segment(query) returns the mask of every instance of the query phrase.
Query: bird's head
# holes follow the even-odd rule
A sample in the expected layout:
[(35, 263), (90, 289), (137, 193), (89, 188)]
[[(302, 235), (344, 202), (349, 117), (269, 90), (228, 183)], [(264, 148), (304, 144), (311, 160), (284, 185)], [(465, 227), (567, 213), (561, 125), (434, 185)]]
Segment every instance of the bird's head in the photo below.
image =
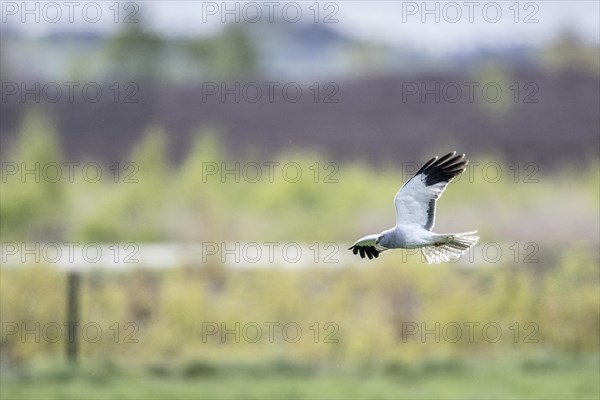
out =
[(384, 231), (379, 234), (375, 241), (376, 245), (379, 245), (388, 248), (392, 248), (393, 246), (393, 230), (395, 229), (390, 229), (385, 231)]

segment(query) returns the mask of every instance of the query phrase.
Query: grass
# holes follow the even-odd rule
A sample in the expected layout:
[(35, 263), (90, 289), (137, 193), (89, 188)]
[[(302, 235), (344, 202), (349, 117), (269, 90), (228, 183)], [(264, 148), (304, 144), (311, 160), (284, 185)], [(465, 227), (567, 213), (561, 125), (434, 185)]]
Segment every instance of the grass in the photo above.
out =
[(310, 369), (301, 366), (275, 364), (270, 366), (252, 365), (217, 366), (200, 362), (192, 363), (177, 369), (164, 368), (126, 369), (88, 366), (77, 372), (71, 372), (66, 368), (9, 375), (2, 378), (1, 395), (2, 399), (19, 398), (54, 398), (58, 399), (81, 398), (96, 398), (156, 399), (169, 398), (406, 398), (488, 399), (599, 398), (598, 360), (586, 359), (573, 361), (562, 360), (489, 363), (431, 363), (415, 368), (408, 366), (388, 366), (371, 370), (344, 365)]

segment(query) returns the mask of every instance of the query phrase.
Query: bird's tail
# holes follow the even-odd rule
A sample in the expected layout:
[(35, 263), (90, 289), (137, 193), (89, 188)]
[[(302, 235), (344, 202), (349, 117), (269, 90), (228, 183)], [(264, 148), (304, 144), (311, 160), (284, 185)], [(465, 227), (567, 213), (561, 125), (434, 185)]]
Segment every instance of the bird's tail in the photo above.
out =
[(424, 256), (428, 264), (453, 261), (457, 260), (470, 248), (478, 243), (479, 237), (474, 235), (478, 231), (474, 231), (470, 232), (449, 234), (441, 234), (436, 237), (436, 242), (432, 245), (421, 248), (423, 256)]

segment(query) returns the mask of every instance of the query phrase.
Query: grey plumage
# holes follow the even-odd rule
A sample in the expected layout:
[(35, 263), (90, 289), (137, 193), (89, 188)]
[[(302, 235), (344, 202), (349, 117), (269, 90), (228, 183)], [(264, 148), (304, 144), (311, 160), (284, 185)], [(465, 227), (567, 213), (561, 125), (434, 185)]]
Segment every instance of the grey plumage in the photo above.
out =
[(391, 249), (400, 248), (420, 248), (428, 263), (454, 260), (459, 258), (464, 252), (477, 243), (479, 238), (473, 235), (476, 231), (463, 233), (449, 234), (438, 234), (431, 232), (435, 219), (435, 208), (436, 202), (450, 182), (464, 171), (468, 161), (464, 159), (464, 154), (458, 155), (454, 151), (440, 158), (434, 157), (422, 166), (413, 177), (406, 182), (397, 193), (394, 199), (396, 210), (396, 226), (380, 233), (366, 236), (360, 239), (349, 248), (355, 254), (360, 254), (361, 258), (377, 258), (381, 252)]

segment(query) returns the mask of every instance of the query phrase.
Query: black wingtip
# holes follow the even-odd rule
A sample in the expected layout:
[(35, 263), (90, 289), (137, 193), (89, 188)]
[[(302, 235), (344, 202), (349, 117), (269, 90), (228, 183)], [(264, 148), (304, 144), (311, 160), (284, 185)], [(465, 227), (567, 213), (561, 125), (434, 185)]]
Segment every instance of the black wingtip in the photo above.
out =
[(366, 258), (366, 257), (370, 260), (374, 258), (378, 258), (381, 251), (377, 250), (374, 246), (358, 246), (354, 245), (348, 249), (353, 251), (353, 254), (359, 254), (362, 259)]
[(456, 151), (452, 151), (454, 152), (448, 153), (437, 160), (436, 164), (439, 165), (443, 164), (445, 162), (452, 157), (454, 157), (456, 153)]
[(469, 161), (464, 159), (465, 155), (464, 153), (457, 155), (455, 151), (443, 155), (441, 158), (435, 157), (427, 162), (414, 176), (421, 174), (426, 186), (430, 186), (442, 182), (448, 182), (463, 172)]

